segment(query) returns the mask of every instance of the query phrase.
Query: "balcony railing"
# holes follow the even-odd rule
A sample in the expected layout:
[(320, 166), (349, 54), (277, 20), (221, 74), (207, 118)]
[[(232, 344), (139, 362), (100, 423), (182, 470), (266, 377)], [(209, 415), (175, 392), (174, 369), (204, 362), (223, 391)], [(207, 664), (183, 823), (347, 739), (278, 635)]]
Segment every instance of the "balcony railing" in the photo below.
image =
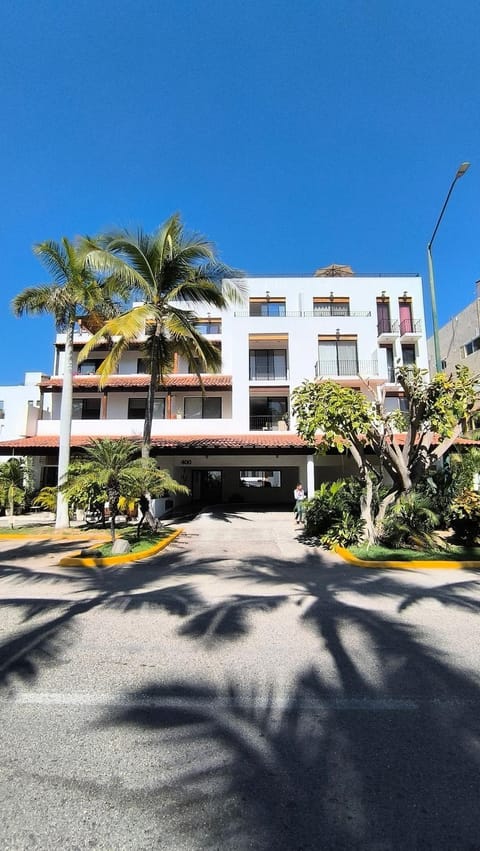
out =
[(317, 361), (315, 368), (315, 377), (341, 377), (362, 375), (363, 376), (379, 376), (378, 362), (375, 360), (361, 361), (354, 359), (347, 360), (323, 361)]
[(422, 324), (420, 319), (406, 318), (400, 322), (400, 336), (411, 335), (420, 335), (422, 332)]
[(286, 311), (281, 314), (267, 316), (255, 315), (250, 314), (249, 311), (235, 311), (234, 314), (235, 318), (273, 318), (271, 319), (280, 318), (335, 318), (339, 319), (345, 317), (354, 317), (359, 318), (372, 316), (371, 311), (349, 311), (348, 314), (344, 313), (334, 314), (320, 310), (310, 310), (308, 311)]
[(380, 336), (384, 334), (387, 335), (399, 335), (399, 322), (396, 320), (391, 321), (390, 319), (381, 319), (377, 324), (377, 335)]
[(287, 431), (289, 427), (289, 421), (283, 417), (278, 418), (278, 415), (264, 414), (266, 415), (260, 415), (250, 416), (250, 431)]
[(264, 381), (287, 380), (288, 376), (286, 369), (280, 370), (262, 370), (258, 368), (250, 369), (249, 381)]

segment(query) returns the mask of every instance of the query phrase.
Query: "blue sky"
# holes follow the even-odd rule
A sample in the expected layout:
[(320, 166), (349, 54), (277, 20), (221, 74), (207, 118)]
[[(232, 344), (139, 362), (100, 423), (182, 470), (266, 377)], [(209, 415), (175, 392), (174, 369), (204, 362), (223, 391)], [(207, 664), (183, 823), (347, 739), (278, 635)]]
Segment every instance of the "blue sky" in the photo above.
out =
[(309, 272), (329, 263), (349, 264), (358, 272), (418, 272), (426, 279), (426, 246), (459, 162), (472, 161), (470, 171), (458, 182), (433, 246), (439, 318), (442, 324), (472, 300), (480, 273), (479, 210), (480, 188), (480, 76), (478, 54), (480, 7), (477, 1), (415, 0), (241, 0), (115, 0), (78, 0), (70, 5), (51, 0), (6, 0), (1, 9), (0, 101), (3, 127), (0, 138), (2, 320), (0, 385), (22, 382), (24, 370), (52, 371), (54, 330), (51, 319), (14, 319), (9, 302), (22, 288), (48, 279), (30, 249), (34, 242), (97, 232), (115, 225), (154, 228), (173, 212), (180, 211), (188, 228), (202, 232), (216, 243), (225, 262), (256, 274)]

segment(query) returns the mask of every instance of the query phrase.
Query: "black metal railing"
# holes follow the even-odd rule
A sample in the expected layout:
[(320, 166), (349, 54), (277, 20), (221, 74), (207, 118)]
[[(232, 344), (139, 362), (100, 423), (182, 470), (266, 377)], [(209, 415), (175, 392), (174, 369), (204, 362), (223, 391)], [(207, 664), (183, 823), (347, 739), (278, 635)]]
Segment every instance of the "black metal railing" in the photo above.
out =
[(402, 336), (410, 334), (421, 334), (421, 320), (409, 318), (406, 318), (400, 322), (400, 335)]
[(379, 336), (383, 334), (390, 334), (399, 335), (399, 324), (397, 320), (391, 320), (386, 318), (384, 319), (380, 319), (377, 324), (377, 335)]
[(277, 431), (288, 430), (289, 426), (288, 418), (270, 414), (263, 415), (256, 415), (250, 416), (250, 430), (255, 431)]

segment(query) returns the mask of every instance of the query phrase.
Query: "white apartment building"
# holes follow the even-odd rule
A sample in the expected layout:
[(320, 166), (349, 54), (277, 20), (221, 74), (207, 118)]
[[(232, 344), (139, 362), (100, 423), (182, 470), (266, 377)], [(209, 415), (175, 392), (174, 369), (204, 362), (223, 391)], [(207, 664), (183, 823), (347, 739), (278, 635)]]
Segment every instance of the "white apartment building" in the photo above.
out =
[[(248, 296), (244, 305), (220, 312), (194, 307), (198, 316), (198, 329), (221, 349), (222, 373), (203, 375), (204, 392), (197, 377), (180, 358), (157, 394), (152, 434), (152, 455), (178, 480), (190, 486), (191, 499), (208, 502), (291, 503), (295, 483), (302, 481), (310, 496), (321, 481), (355, 472), (347, 455), (315, 455), (297, 435), (291, 409), (291, 391), (304, 380), (331, 379), (354, 388), (393, 409), (402, 405), (402, 390), (395, 382), (395, 370), (398, 365), (415, 363), (426, 370), (428, 366), (421, 278), (417, 275), (364, 275), (341, 272), (349, 267), (330, 267), (312, 276), (247, 278)], [(86, 444), (91, 437), (141, 437), (149, 376), (142, 372), (141, 351), (130, 349), (123, 358), (117, 371), (100, 391), (95, 371), (107, 352), (101, 347), (77, 367), (74, 382), (72, 452)], [(35, 456), (38, 486), (56, 483), (60, 409), (65, 338), (57, 334), (53, 375), (40, 381), (43, 409), (34, 434), (18, 440), (3, 441), (0, 451)], [(76, 354), (86, 342), (88, 332), (79, 328), (74, 340)]]
[(24, 383), (17, 385), (6, 385), (0, 386), (0, 441), (9, 441), (36, 435), (37, 425), (40, 414), (42, 400), (40, 383), (48, 377), (39, 372), (25, 372)]

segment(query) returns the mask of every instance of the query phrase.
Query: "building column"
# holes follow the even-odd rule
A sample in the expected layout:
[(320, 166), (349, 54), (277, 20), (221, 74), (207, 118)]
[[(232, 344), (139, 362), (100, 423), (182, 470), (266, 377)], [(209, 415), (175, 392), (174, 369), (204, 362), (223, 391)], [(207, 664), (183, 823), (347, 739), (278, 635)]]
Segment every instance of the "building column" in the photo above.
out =
[(106, 420), (107, 418), (107, 391), (104, 391), (102, 395), (101, 400), (100, 419), (102, 420)]
[(315, 490), (314, 462), (315, 455), (308, 455), (307, 460), (306, 491), (307, 497), (312, 498), (314, 494)]

